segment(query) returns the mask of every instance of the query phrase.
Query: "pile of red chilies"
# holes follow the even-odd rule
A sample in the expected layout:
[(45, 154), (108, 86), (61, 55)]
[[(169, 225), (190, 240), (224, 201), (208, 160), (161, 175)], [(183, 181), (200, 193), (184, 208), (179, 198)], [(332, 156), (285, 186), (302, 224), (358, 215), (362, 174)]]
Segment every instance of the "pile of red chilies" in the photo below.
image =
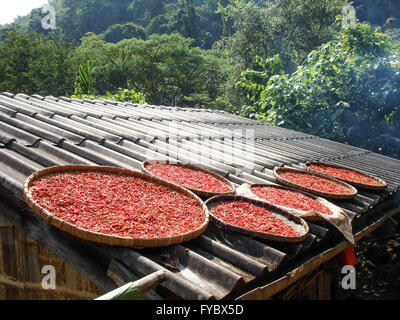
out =
[(200, 205), (196, 200), (157, 184), (152, 183), (137, 177), (107, 173), (82, 172), (80, 173), (64, 173), (41, 179), (35, 182), (32, 187), (32, 195), (38, 204), (61, 219), (90, 231), (125, 237), (144, 238), (150, 238), (174, 236), (193, 231), (201, 226), (205, 218), (204, 213)]
[(309, 211), (314, 210), (322, 214), (331, 215), (332, 213), (330, 209), (317, 200), (311, 197), (299, 192), (292, 191), (290, 190), (272, 186), (259, 186), (257, 187), (252, 187), (252, 192), (259, 197), (275, 204), (299, 210), (305, 211)]
[(197, 189), (202, 191), (219, 193), (223, 193), (232, 191), (230, 187), (222, 181), (211, 175), (201, 171), (185, 167), (175, 165), (167, 164), (154, 164), (146, 166), (146, 169), (153, 174), (163, 179), (190, 189)]
[(211, 214), (212, 214), (224, 222), (236, 226), (255, 231), (279, 236), (296, 237), (300, 236), (300, 233), (295, 231), (292, 226), (287, 224), (275, 214), (264, 208), (244, 201), (222, 201), (215, 205), (211, 210)]
[(383, 184), (379, 182), (379, 181), (368, 176), (352, 170), (351, 169), (331, 167), (332, 166), (326, 166), (322, 164), (310, 164), (309, 167), (314, 170), (327, 175), (340, 179), (348, 181), (367, 185), (376, 186), (382, 186)]

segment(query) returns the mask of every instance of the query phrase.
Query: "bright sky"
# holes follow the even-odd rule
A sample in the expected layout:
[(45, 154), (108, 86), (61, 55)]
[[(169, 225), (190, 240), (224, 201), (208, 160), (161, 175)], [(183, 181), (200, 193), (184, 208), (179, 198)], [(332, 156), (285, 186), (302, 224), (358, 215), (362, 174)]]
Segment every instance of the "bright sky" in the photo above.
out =
[(14, 19), (18, 16), (23, 16), (29, 14), (32, 9), (41, 7), (49, 1), (47, 0), (0, 0), (0, 24), (4, 25), (5, 24), (14, 22)]

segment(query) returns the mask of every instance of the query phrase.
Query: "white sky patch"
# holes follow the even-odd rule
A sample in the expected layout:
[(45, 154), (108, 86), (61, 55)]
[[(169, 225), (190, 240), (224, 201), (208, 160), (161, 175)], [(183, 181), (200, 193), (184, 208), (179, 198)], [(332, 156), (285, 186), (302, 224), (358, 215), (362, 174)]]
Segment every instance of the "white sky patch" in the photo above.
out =
[(32, 9), (41, 7), (49, 1), (47, 0), (0, 0), (0, 25), (4, 25), (8, 23), (12, 23), (17, 16), (24, 16), (30, 13)]

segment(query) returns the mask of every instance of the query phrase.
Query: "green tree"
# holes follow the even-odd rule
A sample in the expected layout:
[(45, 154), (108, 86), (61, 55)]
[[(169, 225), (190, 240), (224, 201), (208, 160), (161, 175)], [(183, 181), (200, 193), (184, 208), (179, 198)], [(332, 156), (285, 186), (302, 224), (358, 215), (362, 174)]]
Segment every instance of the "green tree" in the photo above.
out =
[[(96, 66), (96, 72), (93, 76), (93, 88), (98, 92), (102, 94), (108, 91), (112, 91), (117, 87), (128, 88), (127, 67), (132, 56), (132, 52), (129, 45), (125, 45), (129, 41), (123, 40), (117, 44), (107, 43), (104, 39), (104, 35), (96, 35), (92, 33), (89, 33), (81, 39), (81, 45), (76, 48), (74, 58), (74, 64), (79, 67), (79, 65), (84, 64), (89, 60)], [(136, 41), (133, 38), (131, 42)]]
[(258, 67), (254, 63), (254, 57), (258, 56), (266, 58), (276, 54), (280, 55), (286, 71), (292, 71), (297, 63), (301, 62), (311, 50), (332, 39), (335, 34), (334, 23), (337, 15), (341, 13), (342, 8), (348, 2), (344, 0), (282, 0), (268, 3), (262, 6), (252, 1), (238, 0), (231, 0), (231, 4), (220, 9), (224, 17), (233, 21), (233, 34), (222, 41), (220, 45), (228, 50), (239, 59), (243, 69), (251, 67)]
[(203, 48), (207, 49), (211, 49), (214, 43), (219, 40), (222, 36), (223, 32), (223, 27), (221, 14), (218, 11), (218, 7), (214, 0), (206, 0), (203, 4), (196, 8), (197, 12), (199, 16), (199, 26), (203, 33), (204, 43)]
[(42, 19), (46, 16), (42, 12), (41, 8), (34, 8), (29, 15), (29, 19), (27, 23), (27, 29), (34, 32), (41, 33), (48, 35), (51, 31), (49, 28), (49, 30), (45, 30), (42, 26)]
[(72, 45), (62, 40), (60, 36), (54, 35), (52, 39), (37, 33), (25, 33), (16, 27), (15, 29), (7, 31), (5, 40), (0, 43), (0, 59), (3, 71), (0, 76), (0, 91), (21, 92), (28, 94), (43, 94), (64, 95), (68, 93), (73, 87)]
[(156, 17), (161, 15), (165, 15), (167, 10), (165, 5), (172, 1), (156, 0), (133, 0), (130, 4), (127, 9), (128, 14), (130, 15), (130, 19), (136, 23), (141, 25), (146, 28), (150, 23), (152, 19)]
[(153, 34), (163, 34), (170, 33), (170, 29), (169, 22), (165, 16), (163, 15), (158, 15), (151, 20), (149, 24), (146, 28), (146, 35), (149, 36)]
[(350, 29), (344, 31), (337, 39), (324, 44), (309, 54), (303, 64), (292, 74), (284, 74), (279, 62), (279, 56), (266, 60), (258, 59), (263, 71), (248, 71), (243, 74), (243, 80), (238, 84), (249, 96), (251, 104), (242, 108), (242, 115), (278, 125), (361, 147), (400, 158), (399, 144), (400, 140), (400, 46), (381, 33), (372, 29), (370, 25), (358, 24), (354, 30)]
[(170, 28), (171, 32), (180, 33), (182, 36), (196, 40), (195, 41), (195, 45), (201, 45), (203, 41), (204, 36), (202, 31), (200, 28), (200, 18), (197, 13), (192, 0), (180, 0), (178, 3), (178, 8), (175, 14), (171, 19), (170, 24)]
[(132, 0), (120, 0), (116, 1), (104, 0), (88, 0), (84, 1), (66, 0), (62, 0), (62, 8), (57, 11), (57, 28), (60, 28), (65, 36), (69, 40), (78, 40), (88, 32), (99, 34), (106, 31), (108, 27), (118, 23), (123, 24), (129, 21), (129, 15), (126, 10)]
[(145, 31), (143, 27), (140, 26), (130, 22), (127, 23), (122, 25), (120, 24), (116, 24), (111, 26), (105, 31), (104, 36), (105, 41), (109, 42), (116, 43), (124, 39), (137, 38), (141, 39), (145, 39), (146, 37)]
[(303, 61), (310, 51), (316, 48), (321, 44), (334, 38), (338, 29), (335, 24), (336, 15), (341, 13), (342, 7), (348, 1), (342, 0), (291, 0), (267, 1), (229, 0), (226, 6), (221, 5), (224, 0), (219, 2), (219, 11), (223, 18), (226, 28), (224, 37), (213, 46), (224, 51), (230, 64), (234, 67), (226, 83), (223, 98), (235, 106), (240, 106), (247, 103), (246, 98), (243, 94), (235, 85), (240, 78), (242, 70), (250, 69), (259, 71), (263, 68), (256, 63), (256, 57), (269, 58), (279, 54), (285, 72), (291, 73), (295, 70), (297, 65)]
[[(57, 31), (66, 39), (70, 41), (79, 41), (88, 31), (97, 34), (106, 33), (106, 40), (115, 43), (123, 39), (134, 37), (143, 38), (143, 28), (147, 35), (155, 34), (176, 33), (195, 39), (195, 45), (201, 45), (205, 48), (211, 48), (214, 42), (220, 38), (222, 31), (221, 13), (216, 12), (217, 7), (216, 0), (121, 0), (117, 1), (105, 0), (89, 0), (85, 1), (67, 0), (50, 0), (50, 4), (56, 9)], [(19, 17), (13, 25), (21, 28), (26, 31), (32, 31), (48, 35), (53, 31), (43, 29), (41, 23), (44, 16), (40, 8), (35, 8), (27, 16)], [(219, 3), (228, 3), (230, 0), (220, 0)], [(0, 38), (2, 32), (0, 28)]]
[(101, 94), (108, 91), (112, 92), (117, 88), (125, 88), (144, 93), (150, 103), (185, 106), (202, 106), (210, 103), (215, 100), (226, 78), (226, 69), (224, 60), (214, 51), (209, 51), (193, 46), (193, 40), (185, 38), (178, 34), (152, 35), (146, 40), (132, 38), (123, 40), (115, 44), (105, 42), (102, 35), (89, 34), (82, 39), (82, 43), (76, 51), (76, 64), (85, 63), (89, 58), (97, 67), (93, 87)]
[(137, 91), (144, 92), (152, 103), (159, 104), (186, 106), (200, 106), (205, 104), (215, 98), (220, 82), (223, 77), (224, 73), (220, 66), (223, 62), (212, 52), (207, 52), (199, 48), (192, 47), (193, 41), (185, 38), (177, 34), (169, 35), (151, 35), (147, 41), (139, 41), (135, 47), (134, 67), (131, 68), (131, 81), (132, 85)]

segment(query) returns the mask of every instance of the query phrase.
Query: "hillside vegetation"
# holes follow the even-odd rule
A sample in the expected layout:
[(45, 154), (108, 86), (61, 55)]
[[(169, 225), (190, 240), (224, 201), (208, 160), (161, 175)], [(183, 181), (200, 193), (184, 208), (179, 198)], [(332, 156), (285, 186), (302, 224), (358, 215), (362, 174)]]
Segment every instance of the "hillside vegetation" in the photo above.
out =
[[(255, 119), (366, 148), (400, 158), (399, 105), (400, 64), (399, 55), (400, 2), (396, 0), (357, 0), (350, 2), (343, 0), (219, 0), (50, 0), (49, 4), (56, 9), (56, 30), (44, 29), (41, 22), (48, 15), (39, 8), (10, 24), (0, 28), (0, 91), (21, 92), (28, 94), (101, 98), (174, 106), (221, 109)], [(355, 29), (342, 30), (343, 8), (349, 4), (355, 5), (358, 21)]]

